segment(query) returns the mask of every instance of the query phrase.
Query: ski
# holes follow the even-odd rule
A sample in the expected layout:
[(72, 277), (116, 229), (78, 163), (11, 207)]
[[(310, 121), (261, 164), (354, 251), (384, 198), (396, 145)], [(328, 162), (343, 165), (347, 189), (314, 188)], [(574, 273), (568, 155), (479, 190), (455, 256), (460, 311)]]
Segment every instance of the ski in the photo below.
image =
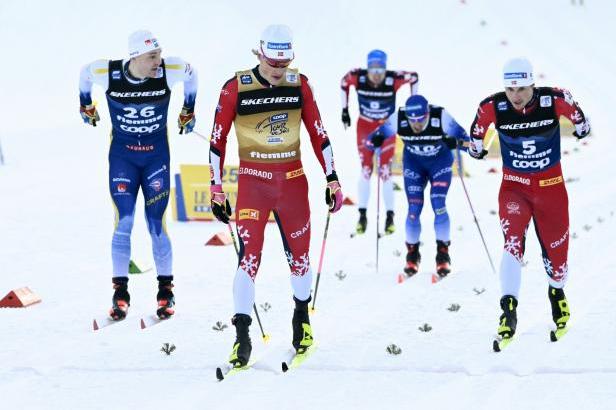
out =
[(93, 321), (93, 331), (97, 331), (105, 327), (107, 327), (114, 324), (120, 323), (124, 321), (124, 319), (120, 320), (114, 320), (110, 318), (112, 317), (106, 316), (104, 317), (94, 318)]
[(493, 348), (494, 352), (500, 352), (504, 349), (514, 340), (511, 336), (510, 338), (496, 339), (493, 342)]
[(568, 332), (569, 328), (570, 327), (563, 327), (565, 328), (560, 328), (555, 330), (551, 330), (550, 333), (550, 339), (553, 343), (559, 340)]
[(162, 319), (160, 318), (156, 315), (149, 315), (151, 316), (146, 316), (141, 318), (140, 321), (140, 327), (142, 330), (153, 326), (159, 324), (168, 320), (173, 316), (168, 317), (170, 318)]
[(288, 356), (282, 362), (281, 366), (283, 373), (287, 372), (291, 369), (295, 369), (299, 367), (303, 362), (311, 356), (317, 347), (317, 343), (315, 342), (303, 352), (299, 353), (295, 351), (290, 351)]
[(256, 359), (252, 359), (244, 366), (235, 366), (231, 363), (227, 363), (221, 366), (216, 368), (216, 377), (218, 381), (222, 381), (227, 377), (237, 374), (249, 369), (256, 363)]
[(417, 273), (408, 274), (403, 272), (404, 273), (399, 273), (397, 277), (397, 283), (400, 284), (404, 283), (407, 280), (415, 276)]

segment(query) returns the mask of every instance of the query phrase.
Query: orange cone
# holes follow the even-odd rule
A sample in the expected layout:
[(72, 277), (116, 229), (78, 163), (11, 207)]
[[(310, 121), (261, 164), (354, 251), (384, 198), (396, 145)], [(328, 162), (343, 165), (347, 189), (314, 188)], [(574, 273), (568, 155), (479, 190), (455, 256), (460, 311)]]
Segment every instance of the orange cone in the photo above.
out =
[(11, 290), (0, 302), (0, 307), (13, 308), (20, 308), (28, 306), (36, 303), (41, 302), (41, 298), (37, 294), (33, 292), (27, 287), (23, 287), (17, 289)]
[(404, 278), (403, 274), (398, 274), (397, 281), (400, 284), (404, 282)]
[(431, 279), (432, 284), (435, 284), (439, 282), (439, 278), (438, 277), (436, 274), (432, 274), (432, 281)]
[(232, 239), (228, 233), (223, 231), (216, 234), (205, 243), (205, 246), (226, 246), (231, 244), (232, 243)]
[(345, 197), (343, 201), (343, 205), (354, 205), (356, 204), (354, 200), (353, 199), (349, 197)]

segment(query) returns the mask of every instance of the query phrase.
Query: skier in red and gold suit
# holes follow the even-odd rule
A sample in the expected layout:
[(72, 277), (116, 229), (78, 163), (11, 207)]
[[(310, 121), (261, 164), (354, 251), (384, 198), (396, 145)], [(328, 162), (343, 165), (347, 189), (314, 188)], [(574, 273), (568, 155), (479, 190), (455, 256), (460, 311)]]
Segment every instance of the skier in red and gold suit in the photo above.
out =
[(232, 322), (236, 328), (236, 338), (230, 360), (235, 367), (242, 367), (248, 363), (251, 351), (249, 332), (255, 289), (254, 282), (260, 264), (264, 230), (271, 210), (280, 229), (287, 259), (290, 268), (295, 307), (293, 318), (293, 346), (300, 353), (313, 344), (312, 332), (308, 315), (308, 304), (311, 299), (312, 274), (309, 259), (310, 227), (310, 211), (308, 199), (308, 186), (300, 158), (300, 130), (302, 121), (310, 136), (312, 146), (326, 176), (326, 200), (331, 213), (340, 210), (343, 197), (335, 170), (332, 149), (307, 77), (288, 67), (294, 57), (291, 31), (287, 26), (271, 25), (263, 32), (259, 47), (255, 52), (260, 63), (252, 69), (240, 71), (223, 85), (215, 116), (210, 145), (210, 160), (212, 175), (212, 212), (221, 221), (228, 224), (231, 211), (226, 195), (222, 190), (221, 179), (228, 133), (233, 123), (238, 141), (240, 162), (236, 211), (237, 231), (240, 244), (239, 264), (233, 286), (235, 313)]

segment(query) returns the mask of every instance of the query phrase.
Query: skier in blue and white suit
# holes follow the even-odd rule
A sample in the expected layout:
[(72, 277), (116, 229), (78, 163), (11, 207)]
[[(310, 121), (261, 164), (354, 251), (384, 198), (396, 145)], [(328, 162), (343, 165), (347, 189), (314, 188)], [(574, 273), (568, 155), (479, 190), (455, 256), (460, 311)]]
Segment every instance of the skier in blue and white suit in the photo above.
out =
[[(446, 198), (452, 177), (453, 156), (451, 149), (470, 139), (465, 131), (443, 107), (432, 105), (421, 95), (413, 95), (407, 100), (405, 105), (390, 117), (386, 125), (393, 126), (404, 143), (403, 164), (405, 189), (409, 205), (406, 226), (407, 263), (403, 271), (410, 276), (417, 272), (421, 258), (419, 248), (421, 228), (420, 217), (424, 201), (424, 190), (429, 180), (431, 186), (430, 195), (431, 204), (435, 215), (434, 224), (437, 242), (436, 271), (442, 278), (450, 272), (450, 258), (448, 252), (450, 241), (450, 222), (446, 206)], [(378, 132), (373, 137), (376, 146), (383, 134)]]
[(176, 57), (162, 59), (160, 43), (149, 31), (141, 30), (130, 35), (128, 43), (129, 49), (129, 59), (117, 60), (98, 60), (83, 67), (80, 78), (80, 112), (85, 123), (95, 126), (99, 118), (91, 97), (92, 84), (96, 84), (105, 90), (112, 124), (111, 140), (109, 156), (109, 187), (115, 210), (115, 227), (112, 240), (113, 286), (115, 290), (110, 315), (112, 319), (119, 320), (125, 317), (131, 302), (127, 287), (131, 246), (130, 239), (139, 187), (143, 190), (146, 218), (152, 241), (153, 252), (159, 286), (157, 315), (161, 318), (167, 318), (174, 314), (174, 305), (171, 243), (166, 231), (164, 215), (169, 200), (170, 184), (170, 162), (167, 129), (167, 116), (172, 86), (180, 82), (184, 83), (184, 105), (178, 118), (179, 134), (192, 132), (195, 123), (194, 110), (197, 87), (197, 73), (189, 64)]

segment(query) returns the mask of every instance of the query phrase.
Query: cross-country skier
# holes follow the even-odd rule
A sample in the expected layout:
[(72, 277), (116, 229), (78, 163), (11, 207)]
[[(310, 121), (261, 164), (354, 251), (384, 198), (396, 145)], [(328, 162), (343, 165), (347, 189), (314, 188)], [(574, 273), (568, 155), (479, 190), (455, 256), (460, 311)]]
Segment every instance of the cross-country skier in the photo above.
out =
[(115, 210), (115, 224), (112, 241), (113, 283), (114, 290), (110, 315), (113, 320), (121, 320), (126, 316), (130, 302), (128, 287), (128, 270), (131, 250), (130, 237), (133, 224), (135, 205), (140, 186), (143, 192), (145, 203), (145, 214), (152, 241), (153, 254), (158, 276), (157, 314), (162, 320), (174, 314), (174, 304), (171, 243), (165, 227), (164, 214), (168, 203), (170, 186), (170, 163), (167, 126), (167, 118), (171, 89), (176, 83), (184, 82), (184, 104), (178, 119), (180, 133), (191, 132), (195, 124), (194, 108), (197, 89), (197, 73), (191, 65), (176, 57), (162, 59), (160, 44), (150, 31), (141, 30), (130, 34), (128, 41), (129, 58), (118, 60), (98, 60), (83, 67), (80, 78), (80, 113), (85, 123), (96, 127), (99, 117), (91, 97), (92, 84), (96, 84), (105, 90), (112, 124), (111, 141), (109, 155), (109, 187)]
[(334, 166), (331, 146), (307, 77), (289, 66), (295, 56), (290, 28), (283, 25), (270, 25), (262, 33), (259, 46), (254, 52), (260, 62), (256, 67), (238, 72), (225, 83), (221, 91), (211, 136), (210, 157), (212, 176), (212, 209), (215, 216), (224, 223), (228, 223), (231, 212), (227, 196), (222, 190), (221, 179), (228, 134), (233, 124), (237, 136), (240, 160), (237, 203), (235, 213), (240, 247), (239, 262), (234, 281), (233, 290), (235, 313), (231, 321), (236, 328), (236, 337), (230, 360), (235, 367), (248, 364), (251, 352), (249, 329), (255, 292), (255, 280), (261, 259), (264, 231), (270, 212), (273, 212), (281, 234), (290, 271), (295, 307), (292, 321), (293, 333), (293, 345), (299, 353), (313, 344), (313, 338), (308, 313), (308, 304), (311, 299), (312, 272), (309, 261), (309, 249), (311, 228), (307, 181), (300, 157), (300, 130), (302, 121), (309, 134), (312, 146), (326, 176), (326, 201), (331, 212), (337, 212), (342, 204), (342, 194)]
[(367, 223), (366, 213), (370, 194), (370, 180), (373, 170), (374, 156), (375, 150), (379, 155), (380, 168), (378, 172), (382, 182), (382, 192), (387, 213), (385, 225), (385, 234), (391, 234), (395, 231), (394, 218), (394, 197), (393, 182), (391, 178), (391, 166), (395, 151), (395, 138), (388, 138), (395, 135), (395, 130), (391, 127), (382, 128), (386, 141), (378, 149), (369, 143), (371, 134), (384, 123), (390, 115), (394, 113), (396, 106), (396, 93), (405, 84), (409, 84), (411, 96), (416, 94), (418, 89), (418, 73), (410, 71), (393, 71), (387, 70), (387, 54), (380, 50), (372, 50), (367, 57), (367, 68), (350, 70), (341, 80), (342, 114), (342, 119), (345, 129), (351, 125), (351, 120), (348, 108), (349, 87), (354, 86), (357, 92), (360, 114), (357, 123), (357, 145), (362, 171), (358, 182), (359, 204), (359, 219), (356, 229), (357, 234), (362, 234), (366, 231)]
[(420, 217), (424, 202), (424, 190), (428, 182), (430, 183), (430, 200), (435, 217), (434, 226), (436, 237), (436, 271), (441, 278), (450, 273), (450, 258), (449, 254), (450, 238), (450, 221), (446, 206), (446, 199), (452, 177), (453, 156), (451, 150), (451, 141), (458, 141), (458, 146), (470, 139), (465, 131), (443, 107), (432, 105), (421, 95), (413, 95), (407, 99), (405, 106), (390, 116), (388, 122), (377, 130), (371, 137), (374, 145), (379, 146), (387, 142), (385, 130), (392, 129), (404, 141), (403, 162), (403, 171), (406, 195), (408, 200), (408, 216), (406, 220), (406, 242), (407, 250), (405, 272), (409, 277), (417, 273), (421, 259), (419, 249), (421, 228)]
[(492, 95), (481, 102), (471, 129), (470, 155), (481, 160), (487, 153), (483, 146), (483, 140), (490, 124), (494, 124), (499, 138), (503, 163), (503, 176), (498, 199), (500, 222), (505, 241), (500, 273), (502, 296), (500, 304), (503, 311), (497, 333), (504, 339), (511, 338), (515, 333), (517, 322), (516, 310), (521, 282), (521, 265), (525, 249), (525, 239), (530, 220), (533, 220), (542, 251), (544, 264), (548, 277), (548, 293), (553, 319), (558, 329), (564, 329), (571, 313), (563, 290), (568, 275), (568, 265), (567, 261), (569, 230), (568, 199), (560, 164), (560, 134), (559, 119), (562, 115), (575, 125), (574, 135), (579, 139), (586, 137), (590, 132), (590, 123), (568, 90), (550, 87), (536, 87), (530, 62), (523, 58), (516, 58), (505, 63), (503, 71), (504, 91)]

